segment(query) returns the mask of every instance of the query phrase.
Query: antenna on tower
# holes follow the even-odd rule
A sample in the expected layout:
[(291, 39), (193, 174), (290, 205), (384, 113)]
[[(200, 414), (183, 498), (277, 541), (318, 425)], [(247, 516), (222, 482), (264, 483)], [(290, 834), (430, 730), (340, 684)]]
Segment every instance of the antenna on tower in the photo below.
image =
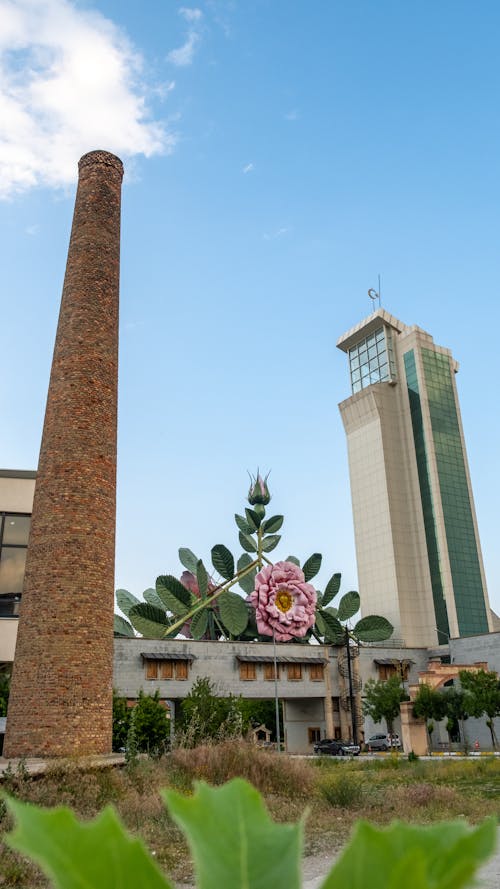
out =
[(373, 305), (373, 309), (375, 310), (376, 301), (378, 301), (378, 307), (381, 308), (381, 279), (379, 273), (378, 278), (378, 291), (372, 288), (368, 289), (368, 295), (372, 301)]

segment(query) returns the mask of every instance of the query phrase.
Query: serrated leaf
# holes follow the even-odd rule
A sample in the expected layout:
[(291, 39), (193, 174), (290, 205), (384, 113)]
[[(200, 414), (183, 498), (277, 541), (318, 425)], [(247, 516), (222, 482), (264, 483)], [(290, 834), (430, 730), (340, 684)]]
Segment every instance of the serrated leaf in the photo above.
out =
[(322, 609), (318, 612), (323, 619), (325, 626), (325, 638), (332, 644), (340, 644), (344, 642), (346, 633), (345, 629), (336, 617), (325, 610)]
[(146, 638), (160, 639), (164, 637), (165, 631), (169, 625), (164, 611), (157, 608), (147, 603), (140, 603), (130, 610), (129, 618), (133, 626), (140, 634)]
[(372, 642), (383, 641), (389, 638), (393, 632), (393, 627), (386, 618), (376, 615), (370, 615), (357, 622), (352, 632), (355, 637), (360, 641), (365, 642)]
[(340, 588), (341, 580), (341, 573), (335, 573), (330, 579), (327, 584), (323, 596), (323, 605), (327, 605), (334, 597), (338, 592)]
[(198, 586), (201, 598), (205, 598), (207, 594), (208, 588), (208, 574), (202, 560), (200, 559), (197, 564), (196, 575)]
[(234, 576), (235, 571), (234, 562), (234, 558), (229, 549), (222, 544), (218, 544), (213, 547), (211, 551), (212, 563), (215, 569), (224, 579), (229, 580)]
[(220, 617), (224, 625), (231, 635), (236, 636), (241, 634), (245, 629), (248, 623), (248, 611), (245, 602), (240, 596), (235, 593), (229, 591), (220, 594), (217, 601), (219, 610)]
[(133, 628), (129, 622), (119, 615), (114, 614), (114, 634), (127, 637), (134, 637), (135, 635)]
[(131, 608), (140, 603), (139, 599), (128, 591), (124, 589), (117, 589), (115, 595), (117, 604), (121, 611), (128, 617)]
[(319, 635), (323, 637), (326, 635), (326, 626), (321, 614), (317, 609), (315, 623), (316, 629)]
[(106, 807), (94, 821), (79, 823), (70, 809), (60, 807), (47, 810), (8, 798), (5, 802), (17, 821), (13, 832), (5, 837), (9, 846), (36, 862), (57, 889), (83, 889), (87, 887), (98, 887), (102, 889), (138, 889), (171, 889), (172, 885), (165, 879), (140, 840), (129, 836), (112, 807)]
[(283, 515), (276, 515), (266, 520), (263, 525), (263, 533), (267, 534), (270, 533), (275, 533), (281, 529), (284, 519)]
[(190, 624), (190, 630), (191, 634), (194, 639), (201, 639), (207, 631), (208, 623), (208, 609), (205, 607), (195, 614), (192, 618)]
[(156, 592), (161, 601), (168, 611), (179, 617), (183, 616), (192, 608), (192, 603), (197, 601), (193, 594), (176, 578), (170, 575), (162, 575), (157, 578), (156, 583)]
[(259, 793), (247, 782), (237, 778), (220, 787), (210, 787), (203, 783), (196, 783), (194, 796), (184, 797), (174, 791), (166, 790), (162, 792), (173, 818), (186, 833), (193, 857), (197, 878), (198, 889), (242, 889), (263, 889), (268, 886), (277, 889), (300, 889), (300, 861), (303, 829), (301, 824), (276, 824), (270, 819)]
[(252, 531), (257, 531), (261, 525), (262, 516), (257, 513), (256, 509), (254, 510), (247, 508), (245, 510), (247, 521)]
[[(258, 572), (256, 568), (252, 571), (249, 574), (239, 580), (239, 587), (248, 595), (253, 591), (256, 573)], [(237, 567), (238, 572), (249, 566), (253, 560), (247, 553), (243, 553), (238, 560)]]
[(496, 842), (496, 824), (494, 819), (490, 819), (472, 830), (462, 822), (451, 822), (422, 827), (396, 822), (385, 828), (378, 828), (366, 822), (358, 822), (352, 840), (343, 852), (322, 885), (321, 889), (367, 889), (399, 889), (403, 884), (406, 889), (460, 889), (471, 884), (471, 879), (479, 867), (494, 851)]
[(285, 561), (290, 562), (300, 567), (300, 562), (298, 558), (294, 556), (290, 555), (289, 555)]
[(279, 543), (281, 539), (281, 535), (273, 534), (262, 538), (261, 546), (263, 552), (269, 552), (273, 550)]
[(302, 568), (306, 582), (307, 581), (311, 580), (319, 571), (321, 567), (322, 557), (321, 553), (314, 553), (304, 564)]
[(160, 609), (164, 608), (163, 604), (160, 599), (155, 590), (151, 588), (149, 588), (143, 592), (143, 597), (146, 602), (151, 605)]
[(190, 549), (185, 547), (181, 547), (178, 551), (179, 558), (183, 566), (194, 574), (196, 574), (196, 569), (198, 561), (197, 557)]
[(244, 534), (240, 531), (239, 534), (239, 541), (242, 548), (248, 552), (257, 552), (257, 546), (253, 538), (248, 535)]
[(248, 523), (243, 517), (238, 514), (235, 514), (235, 521), (239, 530), (246, 534), (252, 534), (255, 530), (253, 526), (251, 527)]
[(358, 591), (348, 591), (341, 599), (338, 608), (338, 618), (342, 621), (350, 618), (359, 611), (360, 605), (360, 597)]

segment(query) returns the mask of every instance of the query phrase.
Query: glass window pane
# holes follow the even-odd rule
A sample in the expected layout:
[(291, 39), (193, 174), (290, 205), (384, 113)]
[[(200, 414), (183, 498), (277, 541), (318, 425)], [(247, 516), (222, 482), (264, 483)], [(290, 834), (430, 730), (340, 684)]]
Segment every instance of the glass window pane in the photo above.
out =
[(15, 593), (22, 592), (26, 554), (27, 550), (24, 548), (13, 548), (4, 546), (1, 551), (0, 568), (0, 593)]
[(370, 347), (374, 345), (375, 343), (375, 335), (373, 334), (366, 338), (366, 340), (367, 346)]
[(377, 349), (375, 345), (374, 345), (368, 349), (368, 357), (371, 359), (377, 356)]
[(352, 382), (359, 380), (360, 376), (360, 372), (359, 368), (357, 369), (352, 371), (351, 378), (352, 378)]
[(377, 342), (382, 342), (385, 340), (383, 328), (379, 329), (381, 330), (376, 331), (375, 336)]
[(4, 529), (3, 544), (8, 544), (27, 545), (30, 525), (30, 517), (8, 514), (5, 516)]
[(361, 390), (362, 386), (361, 387), (361, 382), (354, 382), (352, 385), (353, 394)]

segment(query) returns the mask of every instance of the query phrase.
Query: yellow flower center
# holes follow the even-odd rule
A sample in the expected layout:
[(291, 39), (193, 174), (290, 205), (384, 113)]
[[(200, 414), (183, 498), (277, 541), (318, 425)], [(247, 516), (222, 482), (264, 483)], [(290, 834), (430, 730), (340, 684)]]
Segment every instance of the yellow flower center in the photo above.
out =
[(276, 597), (275, 602), (276, 606), (282, 613), (286, 613), (292, 608), (293, 604), (293, 597), (291, 593), (287, 590), (281, 590)]

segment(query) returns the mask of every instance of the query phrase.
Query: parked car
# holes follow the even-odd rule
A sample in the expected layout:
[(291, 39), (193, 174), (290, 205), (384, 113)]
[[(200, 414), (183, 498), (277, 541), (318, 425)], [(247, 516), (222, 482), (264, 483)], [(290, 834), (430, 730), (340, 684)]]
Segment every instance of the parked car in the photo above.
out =
[(366, 742), (366, 746), (369, 751), (378, 751), (376, 750), (386, 751), (392, 748), (390, 747), (399, 749), (401, 746), (401, 742), (397, 733), (389, 734), (384, 734), (380, 733), (372, 736)]
[(342, 756), (346, 755), (357, 756), (360, 752), (360, 746), (350, 741), (345, 741), (338, 739), (324, 739), (314, 744), (314, 753), (318, 755), (331, 755)]

